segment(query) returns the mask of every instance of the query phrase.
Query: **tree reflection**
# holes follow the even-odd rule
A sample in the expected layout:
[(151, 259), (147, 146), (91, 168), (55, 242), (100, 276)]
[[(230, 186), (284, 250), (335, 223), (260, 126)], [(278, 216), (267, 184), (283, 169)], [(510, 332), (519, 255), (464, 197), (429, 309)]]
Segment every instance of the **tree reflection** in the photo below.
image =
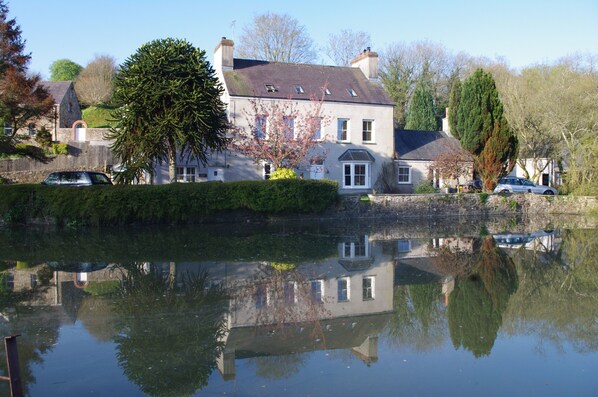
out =
[(481, 357), (490, 353), (502, 323), (503, 314), (507, 307), (510, 296), (517, 290), (518, 280), (516, 269), (511, 259), (501, 249), (497, 247), (492, 237), (485, 237), (482, 242), (480, 250), (476, 253), (472, 269), (458, 279), (455, 288), (449, 297), (448, 320), (451, 337), (455, 348), (463, 347), (473, 353), (475, 357)]
[(560, 251), (540, 256), (521, 248), (514, 257), (521, 281), (518, 291), (513, 298), (506, 316), (505, 316), (509, 332), (537, 333), (541, 341), (549, 341), (561, 349), (569, 342), (578, 352), (587, 352), (598, 351), (598, 327), (596, 322), (598, 318), (598, 242), (595, 230), (583, 230), (577, 229), (564, 232)]
[(446, 333), (446, 324), (444, 320), (444, 310), (441, 300), (441, 286), (437, 284), (421, 284), (423, 285), (396, 286), (394, 293), (394, 314), (390, 323), (389, 334), (395, 343), (403, 343), (408, 346), (414, 346), (417, 351), (429, 351), (442, 344)]
[(158, 272), (149, 270), (142, 264), (126, 265), (127, 272), (120, 291), (121, 299), (115, 300), (114, 309), (118, 317), (118, 326), (119, 334), (114, 338), (118, 348), (117, 358), (127, 377), (138, 386), (143, 392), (153, 396), (189, 396), (207, 385), (209, 375), (215, 367), (217, 358), (221, 352), (223, 347), (220, 341), (225, 332), (225, 316), (227, 308), (227, 298), (222, 289), (217, 287), (208, 288), (207, 271), (201, 271), (197, 273), (184, 275), (175, 281), (172, 277), (164, 277)]

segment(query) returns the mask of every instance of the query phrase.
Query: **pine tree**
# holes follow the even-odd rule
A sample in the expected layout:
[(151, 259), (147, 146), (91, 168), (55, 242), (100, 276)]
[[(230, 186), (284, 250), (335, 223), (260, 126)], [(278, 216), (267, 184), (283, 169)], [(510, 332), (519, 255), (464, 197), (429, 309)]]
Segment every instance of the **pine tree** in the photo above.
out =
[(407, 116), (405, 129), (412, 130), (433, 131), (437, 130), (437, 124), (435, 114), (434, 98), (426, 82), (420, 81), (416, 86), (413, 96), (411, 100), (409, 112)]
[(495, 83), (491, 74), (479, 69), (462, 84), (461, 98), (457, 112), (457, 123), (459, 139), (462, 147), (474, 155), (475, 168), (483, 181), (485, 189), (491, 190), (499, 178), (511, 170), (515, 164), (518, 147), (517, 138), (510, 128), (504, 114), (503, 105), (499, 98)]

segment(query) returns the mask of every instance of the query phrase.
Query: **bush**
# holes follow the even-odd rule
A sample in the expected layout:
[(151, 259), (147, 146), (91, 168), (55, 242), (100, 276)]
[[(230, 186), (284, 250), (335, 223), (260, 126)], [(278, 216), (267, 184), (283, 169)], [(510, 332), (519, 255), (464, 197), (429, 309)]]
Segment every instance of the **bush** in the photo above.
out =
[(114, 108), (106, 105), (101, 105), (97, 106), (91, 106), (83, 109), (82, 114), (82, 118), (87, 124), (89, 128), (107, 128), (114, 127), (115, 125), (114, 117), (112, 115)]
[(271, 180), (284, 179), (295, 179), (298, 177), (297, 176), (294, 170), (287, 168), (278, 168), (272, 172), (270, 178)]
[(64, 143), (60, 144), (52, 144), (52, 154), (59, 155), (68, 155), (68, 144)]
[(249, 210), (261, 213), (310, 213), (323, 211), (336, 202), (338, 186), (336, 182), (294, 179), (264, 181), (212, 182), (192, 184), (145, 185), (74, 187), (35, 185), (0, 185), (0, 219), (8, 223), (20, 223), (42, 219), (55, 222), (60, 225), (79, 224), (110, 225), (138, 223), (187, 223), (200, 222), (209, 216), (233, 210)]
[(415, 188), (415, 193), (418, 194), (428, 194), (435, 193), (437, 192), (436, 188), (433, 187), (430, 181), (426, 181), (419, 183)]
[(51, 146), (52, 142), (52, 137), (51, 132), (47, 130), (45, 126), (42, 126), (36, 133), (35, 137), (35, 141), (43, 148), (48, 148)]

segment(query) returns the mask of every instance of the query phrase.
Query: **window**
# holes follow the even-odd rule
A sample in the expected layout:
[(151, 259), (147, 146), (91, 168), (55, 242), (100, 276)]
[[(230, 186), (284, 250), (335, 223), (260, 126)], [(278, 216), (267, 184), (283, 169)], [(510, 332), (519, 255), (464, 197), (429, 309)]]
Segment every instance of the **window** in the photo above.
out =
[(398, 169), (398, 183), (401, 184), (410, 184), (411, 182), (411, 167), (403, 166), (399, 166)]
[(255, 124), (255, 133), (257, 138), (259, 139), (263, 139), (266, 137), (267, 117), (266, 115), (256, 115)]
[(350, 280), (347, 276), (342, 278), (337, 279), (337, 294), (338, 302), (346, 302), (350, 300)]
[(268, 163), (264, 163), (263, 166), (263, 179), (266, 180), (270, 179), (271, 173), (273, 169), (272, 164)]
[(363, 129), (362, 138), (363, 142), (372, 142), (373, 140), (373, 121), (371, 120), (363, 120)]
[(196, 168), (194, 167), (177, 167), (176, 170), (176, 181), (185, 183), (190, 182), (196, 182)]
[(312, 280), (310, 281), (311, 293), (311, 297), (314, 302), (323, 302), (323, 280)]
[(337, 140), (340, 141), (349, 141), (348, 132), (349, 119), (338, 119), (337, 128)]
[(296, 93), (300, 94), (304, 94), (305, 92), (301, 85), (295, 85), (295, 87)]
[(30, 282), (31, 288), (35, 288), (37, 285), (37, 275), (35, 274), (30, 274)]
[(278, 91), (274, 85), (272, 84), (265, 84), (266, 90), (267, 92), (272, 93), (276, 92)]
[(30, 137), (35, 137), (36, 133), (36, 128), (35, 124), (32, 123), (28, 125), (28, 133)]
[(292, 305), (296, 303), (296, 283), (291, 281), (292, 282), (286, 282), (283, 287), (284, 299), (285, 304), (288, 305)]
[(8, 290), (10, 291), (14, 290), (14, 275), (9, 273), (10, 274), (7, 274), (5, 278), (7, 291)]
[(266, 286), (262, 285), (260, 285), (256, 288), (255, 295), (255, 305), (256, 309), (261, 309), (266, 307), (268, 303)]
[(357, 93), (351, 88), (348, 88), (347, 91), (351, 97), (357, 97)]
[(341, 248), (340, 253), (343, 259), (365, 258), (369, 257), (369, 242), (368, 235), (363, 235), (351, 241), (343, 242)]
[(313, 136), (313, 141), (317, 141), (321, 140), (321, 118), (312, 118), (310, 121), (310, 129), (312, 129), (314, 133)]
[(366, 276), (368, 277), (363, 277), (362, 282), (362, 297), (364, 301), (367, 300), (373, 300), (374, 298), (375, 277), (371, 276)]
[(327, 88), (324, 88), (324, 94), (327, 96), (331, 95), (331, 91)]
[(411, 241), (409, 240), (398, 240), (398, 249), (399, 253), (411, 252)]
[(9, 123), (5, 121), (4, 124), (4, 135), (8, 136), (12, 136), (13, 129)]
[(294, 139), (294, 118), (285, 116), (283, 118), (284, 130), (283, 132), (285, 137), (289, 139)]
[(370, 163), (344, 163), (344, 169), (343, 188), (370, 188)]

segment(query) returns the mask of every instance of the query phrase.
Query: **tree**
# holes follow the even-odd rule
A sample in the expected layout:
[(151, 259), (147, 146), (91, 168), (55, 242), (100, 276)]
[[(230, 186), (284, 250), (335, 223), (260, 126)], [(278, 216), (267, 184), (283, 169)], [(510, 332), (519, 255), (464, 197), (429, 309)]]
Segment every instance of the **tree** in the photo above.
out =
[(37, 119), (47, 115), (52, 111), (53, 99), (41, 84), (41, 77), (37, 75), (27, 76), (27, 69), (31, 56), (24, 53), (25, 42), (21, 37), (21, 31), (15, 19), (8, 19), (8, 7), (4, 1), (0, 0), (0, 118), (13, 129), (10, 138), (14, 141), (17, 136), (17, 131)]
[(415, 90), (411, 98), (409, 111), (407, 115), (406, 124), (405, 128), (410, 130), (437, 131), (437, 124), (435, 114), (434, 98), (425, 81), (420, 81), (416, 86)]
[(252, 100), (250, 109), (245, 114), (249, 128), (236, 130), (231, 144), (234, 149), (257, 162), (265, 161), (273, 165), (274, 169), (283, 168), (296, 168), (304, 162), (314, 162), (323, 159), (324, 154), (315, 154), (314, 150), (321, 142), (321, 127), (329, 121), (322, 113), (322, 100), (312, 98), (310, 106), (300, 111), (296, 103), (288, 101), (267, 101)]
[(82, 70), (83, 68), (82, 66), (68, 59), (60, 59), (53, 62), (50, 66), (51, 81), (68, 81), (75, 80)]
[(304, 27), (294, 18), (286, 14), (280, 14), (266, 13), (255, 17), (252, 24), (246, 27), (241, 37), (238, 52), (241, 57), (277, 62), (300, 63), (313, 63), (316, 59), (316, 50), (313, 41)]
[(395, 119), (400, 128), (405, 127), (407, 108), (416, 85), (420, 81), (426, 82), (432, 93), (436, 107), (436, 117), (442, 118), (448, 103), (449, 94), (454, 81), (460, 76), (468, 57), (462, 54), (453, 55), (442, 46), (428, 41), (423, 41), (410, 44), (393, 44), (380, 54), (380, 78), (388, 94), (396, 102)]
[(462, 147), (474, 156), (475, 169), (480, 176), (486, 190), (492, 190), (498, 178), (510, 171), (514, 167), (518, 149), (517, 138), (512, 132), (503, 113), (503, 105), (499, 98), (493, 76), (481, 69), (479, 69), (463, 83), (460, 103), (457, 113), (457, 133)]
[(461, 98), (461, 93), (462, 87), (461, 80), (457, 78), (454, 82), (450, 93), (449, 102), (448, 116), (449, 128), (451, 135), (457, 139), (459, 139), (458, 115), (457, 115), (460, 104)]
[(115, 60), (112, 56), (106, 55), (96, 56), (92, 61), (90, 61), (87, 65), (80, 73), (75, 84), (75, 90), (80, 101), (85, 105), (91, 106), (111, 102), (114, 86), (114, 81), (117, 69)]
[(175, 167), (178, 160), (192, 158), (206, 165), (209, 152), (222, 150), (227, 143), (226, 134), (228, 127), (225, 104), (221, 101), (220, 96), (223, 90), (212, 67), (205, 58), (205, 51), (195, 48), (188, 41), (169, 38), (153, 41), (144, 45), (125, 61), (116, 79), (114, 101), (118, 107), (115, 112), (116, 125), (108, 136), (114, 140), (111, 148), (126, 170), (119, 179), (128, 183), (141, 171), (152, 172), (157, 163), (168, 163), (171, 183), (176, 181)]
[(334, 34), (329, 34), (329, 42), (325, 52), (333, 61), (336, 66), (350, 66), (352, 59), (356, 56), (364, 49), (371, 46), (371, 39), (370, 34), (362, 31), (342, 30), (338, 35)]

